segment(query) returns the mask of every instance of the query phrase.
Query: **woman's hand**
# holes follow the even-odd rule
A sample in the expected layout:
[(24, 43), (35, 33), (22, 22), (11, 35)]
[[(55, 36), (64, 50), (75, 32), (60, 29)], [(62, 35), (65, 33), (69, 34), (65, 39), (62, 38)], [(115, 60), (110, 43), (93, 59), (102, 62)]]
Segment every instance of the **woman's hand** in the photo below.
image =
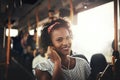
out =
[(48, 46), (47, 53), (46, 54), (51, 60), (54, 64), (53, 74), (52, 79), (53, 80), (64, 80), (63, 74), (61, 68), (61, 59), (57, 52), (53, 49), (55, 48), (51, 46)]
[(61, 63), (61, 59), (57, 52), (54, 50), (54, 47), (50, 46), (49, 45), (47, 51), (46, 56), (48, 56), (51, 60), (52, 62), (57, 63), (55, 62)]

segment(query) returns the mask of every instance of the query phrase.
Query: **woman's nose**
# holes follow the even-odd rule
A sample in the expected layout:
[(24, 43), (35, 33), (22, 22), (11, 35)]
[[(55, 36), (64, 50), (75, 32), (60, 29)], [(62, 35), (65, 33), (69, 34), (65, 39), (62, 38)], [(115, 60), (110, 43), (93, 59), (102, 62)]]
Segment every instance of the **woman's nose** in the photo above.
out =
[(63, 41), (63, 45), (67, 45), (69, 42), (69, 40), (65, 39)]

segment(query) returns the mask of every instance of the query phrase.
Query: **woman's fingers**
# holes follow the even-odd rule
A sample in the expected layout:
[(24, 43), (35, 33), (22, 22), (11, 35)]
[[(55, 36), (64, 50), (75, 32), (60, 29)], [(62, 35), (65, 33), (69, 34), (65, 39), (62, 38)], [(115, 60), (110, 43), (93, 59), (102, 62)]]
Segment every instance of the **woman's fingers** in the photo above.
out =
[(52, 58), (54, 54), (53, 49), (53, 47), (52, 46), (48, 46), (47, 51), (45, 55), (46, 58), (49, 58), (47, 57)]
[(59, 55), (58, 54), (55, 50), (54, 47), (50, 46), (48, 46), (47, 52), (45, 56), (47, 59), (48, 57), (54, 62), (59, 60), (60, 61), (61, 60)]

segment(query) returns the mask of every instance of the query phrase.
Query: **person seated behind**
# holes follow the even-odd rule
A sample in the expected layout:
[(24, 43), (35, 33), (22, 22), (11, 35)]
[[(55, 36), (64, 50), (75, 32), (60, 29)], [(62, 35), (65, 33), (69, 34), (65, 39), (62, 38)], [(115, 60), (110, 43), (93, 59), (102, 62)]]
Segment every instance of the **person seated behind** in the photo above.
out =
[(72, 32), (71, 32), (69, 23), (65, 20), (61, 18), (51, 22), (49, 25), (45, 26), (43, 30), (42, 29), (41, 38), (41, 45), (44, 49), (45, 50), (44, 52), (48, 57), (47, 59), (40, 56), (40, 55), (34, 58), (32, 68), (33, 66), (33, 71), (37, 79), (38, 80), (87, 80), (91, 72), (90, 71), (90, 67), (86, 60), (80, 58), (74, 57), (70, 57), (72, 41)]
[(21, 44), (21, 40), (23, 33), (23, 31), (20, 31), (18, 35), (19, 36), (13, 37), (12, 36), (13, 44), (13, 53), (18, 54), (16, 55), (21, 56), (23, 52), (22, 45)]
[(23, 34), (20, 42), (21, 42), (22, 49), (23, 49), (22, 51), (25, 55), (26, 53), (27, 45), (27, 41), (29, 34), (28, 32), (24, 32)]
[(48, 11), (48, 15), (49, 19), (48, 22), (50, 22), (57, 19), (58, 16), (59, 18), (59, 14), (57, 17), (56, 14), (55, 10), (51, 9)]
[(11, 51), (13, 51), (11, 53), (11, 57), (13, 57), (18, 61), (23, 64), (24, 64), (24, 55), (26, 47), (26, 42), (28, 34), (27, 32), (21, 31), (20, 31), (18, 35), (19, 36), (13, 37), (12, 36), (13, 43), (13, 47)]
[(27, 41), (27, 53), (32, 56), (35, 57), (36, 53), (36, 41), (37, 33), (38, 32), (34, 31), (34, 35), (29, 37), (29, 39)]
[(120, 58), (119, 53), (120, 55), (119, 51), (113, 51), (113, 56), (114, 56), (116, 60), (114, 64), (114, 79), (116, 80), (120, 80)]
[(24, 55), (24, 59), (25, 61), (24, 60), (25, 66), (29, 71), (32, 71), (32, 63), (33, 59), (36, 55), (36, 37), (37, 35), (35, 31), (35, 34), (33, 36), (29, 36), (27, 40), (27, 45), (26, 54)]

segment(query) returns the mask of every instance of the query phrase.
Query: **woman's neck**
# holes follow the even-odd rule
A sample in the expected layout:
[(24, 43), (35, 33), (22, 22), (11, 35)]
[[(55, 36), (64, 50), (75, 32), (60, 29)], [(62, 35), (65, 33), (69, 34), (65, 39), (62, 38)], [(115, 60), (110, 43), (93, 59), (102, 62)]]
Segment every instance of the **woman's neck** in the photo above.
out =
[(65, 68), (69, 69), (67, 68), (72, 69), (74, 68), (76, 63), (75, 59), (70, 57), (71, 56), (65, 56), (67, 57), (63, 57), (61, 58), (62, 62), (61, 60), (62, 68), (66, 69)]
[(66, 57), (61, 57), (61, 64), (66, 67), (70, 64), (70, 57), (68, 56), (64, 56)]

